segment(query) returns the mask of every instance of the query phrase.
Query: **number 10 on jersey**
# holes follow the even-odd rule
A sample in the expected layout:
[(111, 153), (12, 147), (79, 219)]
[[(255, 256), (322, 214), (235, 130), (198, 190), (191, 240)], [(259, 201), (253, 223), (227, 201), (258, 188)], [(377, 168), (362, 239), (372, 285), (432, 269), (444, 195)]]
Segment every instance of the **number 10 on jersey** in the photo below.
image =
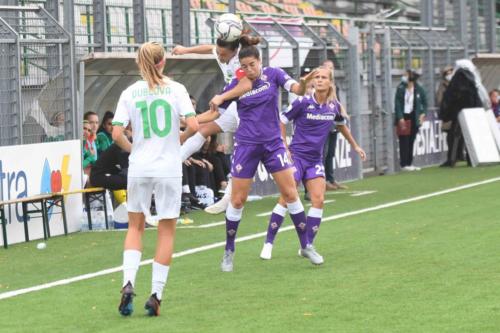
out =
[[(156, 136), (161, 137), (165, 137), (170, 133), (171, 127), (171, 108), (170, 104), (166, 101), (162, 99), (157, 99), (152, 101), (148, 108), (148, 103), (145, 101), (140, 101), (136, 102), (136, 107), (140, 110), (141, 114), (143, 128), (143, 132), (144, 138), (151, 138), (151, 132), (153, 132)], [(160, 125), (158, 121), (158, 113), (161, 109), (164, 113), (164, 122), (161, 130)]]

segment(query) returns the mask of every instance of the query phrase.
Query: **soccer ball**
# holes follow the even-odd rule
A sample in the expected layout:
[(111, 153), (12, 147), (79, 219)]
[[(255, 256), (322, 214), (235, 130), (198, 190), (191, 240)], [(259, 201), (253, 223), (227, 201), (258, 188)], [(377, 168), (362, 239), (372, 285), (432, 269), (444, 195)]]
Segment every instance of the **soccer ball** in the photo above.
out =
[(215, 23), (214, 28), (218, 39), (228, 42), (232, 42), (240, 38), (243, 28), (242, 22), (239, 17), (234, 14), (228, 13), (220, 16)]

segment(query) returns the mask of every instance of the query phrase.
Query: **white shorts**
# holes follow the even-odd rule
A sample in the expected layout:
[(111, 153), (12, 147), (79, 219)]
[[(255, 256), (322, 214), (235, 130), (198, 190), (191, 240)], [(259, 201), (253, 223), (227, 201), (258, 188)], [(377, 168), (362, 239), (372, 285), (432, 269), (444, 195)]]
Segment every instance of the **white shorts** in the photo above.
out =
[(127, 207), (129, 212), (142, 213), (146, 215), (150, 215), (150, 209), (153, 192), (155, 197), (155, 205), (158, 219), (171, 219), (178, 218), (180, 214), (182, 187), (182, 177), (174, 178), (146, 177), (129, 177), (127, 188)]
[(214, 122), (221, 128), (222, 132), (230, 132), (234, 133), (238, 127), (239, 123), (239, 118), (237, 112), (237, 106), (236, 102), (232, 102), (229, 106)]

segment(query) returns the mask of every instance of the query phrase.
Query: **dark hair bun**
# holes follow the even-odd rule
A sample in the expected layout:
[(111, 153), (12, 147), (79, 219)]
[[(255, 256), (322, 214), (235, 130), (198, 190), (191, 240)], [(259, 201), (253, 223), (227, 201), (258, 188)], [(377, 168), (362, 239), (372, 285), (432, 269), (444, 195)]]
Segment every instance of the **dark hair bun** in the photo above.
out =
[(240, 38), (240, 44), (242, 47), (246, 47), (255, 45), (259, 44), (261, 40), (260, 37), (254, 37), (247, 35), (242, 35)]

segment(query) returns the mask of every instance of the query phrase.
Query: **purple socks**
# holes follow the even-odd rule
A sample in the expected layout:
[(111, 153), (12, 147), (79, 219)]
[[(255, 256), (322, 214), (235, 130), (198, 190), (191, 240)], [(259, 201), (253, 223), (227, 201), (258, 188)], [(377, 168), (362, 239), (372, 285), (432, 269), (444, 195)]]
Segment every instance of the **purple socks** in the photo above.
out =
[(266, 243), (270, 243), (273, 244), (276, 235), (279, 229), (283, 222), (285, 214), (286, 214), (287, 210), (287, 208), (279, 204), (277, 204), (273, 210), (272, 214), (270, 218), (267, 233), (266, 239)]
[(234, 252), (235, 250), (235, 241), (236, 235), (240, 220), (242, 215), (243, 207), (239, 209), (234, 208), (230, 202), (226, 211), (226, 244), (225, 249)]

